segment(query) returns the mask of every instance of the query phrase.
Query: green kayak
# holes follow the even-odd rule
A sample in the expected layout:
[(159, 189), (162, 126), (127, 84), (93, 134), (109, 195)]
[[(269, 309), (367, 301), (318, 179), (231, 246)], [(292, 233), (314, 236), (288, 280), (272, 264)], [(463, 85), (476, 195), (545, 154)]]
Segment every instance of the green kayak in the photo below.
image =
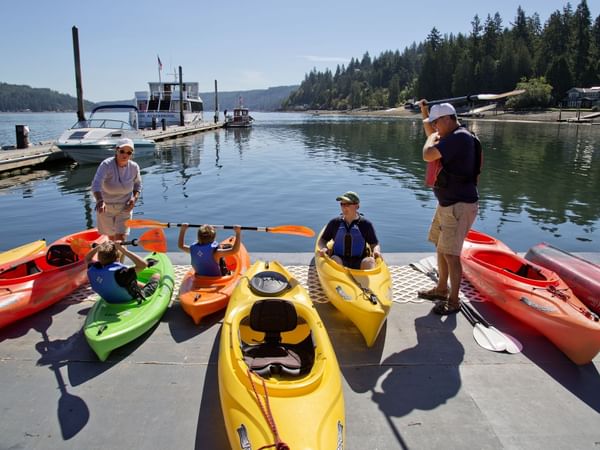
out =
[(140, 302), (133, 300), (127, 303), (109, 303), (100, 297), (88, 314), (84, 326), (84, 334), (89, 344), (101, 361), (106, 361), (111, 351), (128, 343), (139, 337), (149, 330), (161, 319), (169, 304), (174, 287), (175, 276), (173, 266), (167, 255), (162, 253), (153, 253), (146, 256), (146, 260), (151, 259), (157, 261), (138, 274), (138, 280), (145, 283), (149, 280), (154, 273), (161, 273), (161, 279), (156, 290), (151, 296)]

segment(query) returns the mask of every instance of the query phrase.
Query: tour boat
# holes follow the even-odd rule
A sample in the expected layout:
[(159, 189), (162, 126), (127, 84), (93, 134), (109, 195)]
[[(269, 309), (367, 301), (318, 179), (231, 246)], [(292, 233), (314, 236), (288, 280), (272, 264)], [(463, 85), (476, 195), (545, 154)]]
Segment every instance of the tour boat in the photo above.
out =
[(203, 102), (199, 94), (199, 82), (182, 82), (180, 87), (180, 82), (172, 82), (160, 81), (158, 82), (149, 82), (149, 91), (135, 91), (135, 105), (138, 111), (136, 117), (130, 114), (130, 123), (141, 129), (161, 127), (164, 119), (165, 126), (176, 126), (181, 125), (181, 104), (183, 100), (183, 126), (203, 122)]

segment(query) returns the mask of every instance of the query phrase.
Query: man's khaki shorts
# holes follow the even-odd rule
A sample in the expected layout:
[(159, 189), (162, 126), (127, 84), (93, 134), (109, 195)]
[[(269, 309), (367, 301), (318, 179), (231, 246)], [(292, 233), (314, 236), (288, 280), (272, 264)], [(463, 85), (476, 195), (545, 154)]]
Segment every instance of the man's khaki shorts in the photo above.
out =
[(438, 252), (446, 254), (460, 256), (464, 240), (468, 232), (475, 220), (478, 210), (478, 202), (473, 203), (458, 203), (445, 207), (438, 205), (429, 230), (428, 240), (435, 244)]

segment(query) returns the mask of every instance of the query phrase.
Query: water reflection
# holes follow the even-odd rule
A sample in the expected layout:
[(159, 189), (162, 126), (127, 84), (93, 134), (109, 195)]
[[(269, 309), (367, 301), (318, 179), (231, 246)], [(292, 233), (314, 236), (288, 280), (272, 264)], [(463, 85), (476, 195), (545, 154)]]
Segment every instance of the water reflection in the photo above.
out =
[[(142, 167), (144, 190), (133, 214), (163, 221), (183, 221), (270, 226), (288, 223), (306, 225), (317, 230), (339, 210), (334, 197), (349, 189), (358, 191), (364, 199), (361, 209), (375, 224), (385, 251), (432, 251), (426, 235), (436, 201), (430, 189), (424, 186), (425, 165), (422, 159), (423, 132), (420, 120), (334, 118), (273, 114), (250, 129), (219, 130), (159, 143), (156, 156), (135, 161)], [(468, 126), (477, 132), (484, 146), (485, 168), (480, 181), (481, 207), (476, 227), (497, 236), (519, 252), (543, 239), (571, 251), (595, 251), (600, 221), (600, 168), (598, 164), (600, 127), (568, 124), (534, 124), (470, 121)], [(0, 209), (14, 213), (0, 223), (0, 233), (16, 244), (39, 237), (37, 216), (48, 217), (49, 240), (94, 224), (93, 204), (89, 188), (97, 166), (63, 164), (16, 176), (0, 177)], [(306, 239), (247, 232), (244, 237), (250, 251), (311, 251), (312, 244)], [(167, 233), (170, 248), (176, 249), (176, 233)]]

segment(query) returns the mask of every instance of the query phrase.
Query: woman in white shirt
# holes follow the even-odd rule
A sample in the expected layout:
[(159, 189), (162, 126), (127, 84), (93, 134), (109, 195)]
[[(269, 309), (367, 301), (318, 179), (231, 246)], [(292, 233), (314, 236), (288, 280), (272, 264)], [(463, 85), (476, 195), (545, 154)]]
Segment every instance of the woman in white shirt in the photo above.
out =
[(142, 188), (142, 184), (139, 165), (132, 160), (134, 152), (134, 145), (132, 139), (121, 139), (115, 148), (115, 155), (106, 159), (100, 163), (93, 180), (91, 188), (96, 201), (97, 227), (100, 233), (108, 236), (111, 241), (125, 241), (129, 231), (125, 221), (132, 218), (132, 211), (139, 196)]

